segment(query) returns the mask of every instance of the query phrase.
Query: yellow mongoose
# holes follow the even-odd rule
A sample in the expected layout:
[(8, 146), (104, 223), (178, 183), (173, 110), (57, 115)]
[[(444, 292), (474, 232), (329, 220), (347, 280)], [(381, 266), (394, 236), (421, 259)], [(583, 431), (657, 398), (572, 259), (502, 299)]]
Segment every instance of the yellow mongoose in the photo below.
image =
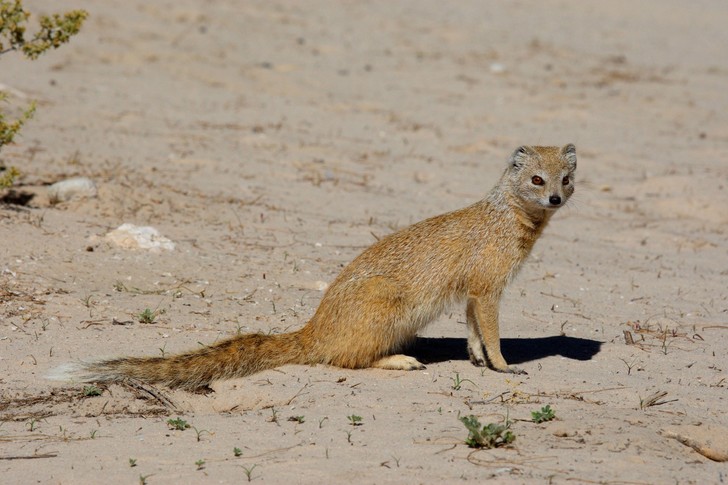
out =
[(315, 314), (304, 327), (291, 333), (274, 335), (252, 334), (237, 336), (202, 349), (168, 357), (128, 357), (92, 362), (73, 363), (58, 368), (51, 378), (89, 382), (121, 381), (129, 377), (152, 383), (192, 390), (206, 387), (214, 380), (239, 377), (287, 364), (327, 364), (346, 368), (419, 369), (425, 367), (414, 358), (397, 353), (413, 341), (417, 332), (436, 318), (452, 303), (467, 301), (468, 349), (471, 361), (478, 366), (488, 365), (499, 372), (521, 372), (508, 366), (500, 350), (498, 310), (502, 292), (530, 251), (552, 215), (573, 194), (576, 157), (574, 144), (561, 147), (522, 146), (513, 153), (499, 182), (484, 199), (468, 207), (425, 220), (383, 238), (364, 251), (341, 272), (324, 295)]

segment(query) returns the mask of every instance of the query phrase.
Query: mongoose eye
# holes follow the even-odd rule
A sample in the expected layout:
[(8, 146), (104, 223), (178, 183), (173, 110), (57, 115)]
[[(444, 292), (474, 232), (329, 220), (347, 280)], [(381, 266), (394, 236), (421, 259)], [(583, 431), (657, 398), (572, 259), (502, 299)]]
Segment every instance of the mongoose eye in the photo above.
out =
[(562, 180), (562, 184), (565, 185), (569, 185), (570, 181), (569, 176), (565, 176)]
[(532, 182), (532, 184), (539, 186), (544, 185), (544, 180), (539, 176), (533, 176), (531, 180)]

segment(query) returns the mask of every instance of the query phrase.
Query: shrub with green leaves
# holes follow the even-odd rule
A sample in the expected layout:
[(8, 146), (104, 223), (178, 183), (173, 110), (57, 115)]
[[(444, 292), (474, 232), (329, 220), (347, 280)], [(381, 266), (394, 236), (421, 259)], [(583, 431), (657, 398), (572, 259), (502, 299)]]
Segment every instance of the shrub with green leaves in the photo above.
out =
[(540, 423), (550, 421), (555, 418), (555, 414), (554, 410), (549, 405), (545, 405), (540, 410), (531, 412), (532, 420), (535, 423)]
[[(6, 122), (2, 111), (0, 111), (0, 149), (3, 145), (11, 143), (14, 137), (26, 121), (31, 118), (35, 110), (35, 102), (30, 105), (20, 118), (10, 122)], [(4, 170), (0, 174), (0, 189), (11, 186), (20, 173), (16, 167), (5, 168), (0, 162), (0, 170)], [(0, 91), (0, 103), (5, 102), (8, 96)]]
[(157, 313), (149, 308), (145, 308), (142, 312), (137, 315), (139, 323), (148, 324), (153, 324), (156, 318)]
[(174, 419), (168, 419), (167, 424), (170, 429), (175, 430), (183, 431), (191, 427), (185, 420), (180, 417)]
[(102, 389), (99, 388), (93, 385), (88, 385), (90, 386), (84, 386), (83, 391), (83, 395), (86, 397), (100, 396), (102, 393)]
[[(40, 16), (38, 23), (38, 27), (32, 36), (27, 35), (27, 24), (31, 15), (24, 7), (21, 0), (0, 0), (0, 55), (15, 51), (19, 51), (32, 61), (48, 50), (57, 48), (69, 41), (72, 36), (77, 34), (88, 14), (85, 10), (74, 10), (61, 14), (54, 14), (50, 16)], [(5, 116), (0, 109), (0, 151), (4, 145), (11, 143), (26, 121), (32, 117), (36, 107), (35, 103), (31, 103), (25, 111), (15, 120), (7, 121)], [(0, 172), (0, 189), (11, 186), (20, 172), (14, 167), (10, 167)], [(0, 92), (0, 104), (8, 99), (5, 93)], [(0, 164), (0, 171), (4, 166)]]
[(504, 424), (490, 423), (482, 426), (476, 416), (471, 415), (459, 418), (469, 432), (468, 438), (465, 441), (468, 446), (472, 448), (494, 448), (507, 445), (511, 443), (515, 440), (515, 435), (509, 430), (511, 423), (508, 419)]

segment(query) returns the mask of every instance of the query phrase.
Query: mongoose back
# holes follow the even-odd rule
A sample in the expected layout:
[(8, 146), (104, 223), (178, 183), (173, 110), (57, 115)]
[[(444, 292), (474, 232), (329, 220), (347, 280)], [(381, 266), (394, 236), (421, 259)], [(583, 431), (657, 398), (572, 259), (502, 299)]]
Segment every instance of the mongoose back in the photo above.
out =
[(240, 377), (287, 364), (325, 364), (347, 368), (420, 369), (425, 367), (414, 358), (399, 353), (413, 341), (417, 333), (455, 303), (465, 301), (468, 333), (467, 345), (471, 363), (503, 372), (522, 372), (507, 365), (500, 349), (498, 314), (502, 292), (530, 251), (554, 212), (565, 204), (574, 191), (574, 176), (577, 162), (574, 144), (561, 147), (522, 146), (514, 151), (500, 180), (484, 199), (465, 208), (427, 219), (385, 237), (371, 246), (345, 267), (325, 293), (316, 312), (305, 326), (294, 332), (274, 335), (252, 334), (240, 335), (202, 349), (166, 357), (127, 357), (67, 364), (50, 375), (52, 379), (88, 382), (115, 382), (128, 378), (190, 390), (207, 387), (214, 380)]

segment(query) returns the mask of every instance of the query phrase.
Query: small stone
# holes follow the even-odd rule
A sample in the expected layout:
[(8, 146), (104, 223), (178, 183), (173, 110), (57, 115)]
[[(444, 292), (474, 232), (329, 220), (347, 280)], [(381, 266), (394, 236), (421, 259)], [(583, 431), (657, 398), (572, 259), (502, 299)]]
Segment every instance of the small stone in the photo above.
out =
[(506, 67), (503, 63), (493, 62), (489, 67), (491, 73), (498, 74), (504, 73), (506, 71)]
[(97, 196), (97, 188), (94, 182), (90, 179), (86, 177), (78, 177), (61, 181), (51, 185), (48, 189), (49, 200), (52, 205), (60, 202), (64, 202), (76, 199), (92, 198)]
[(329, 286), (327, 282), (319, 280), (315, 281), (312, 281), (306, 282), (300, 285), (304, 288), (316, 290), (321, 291), (325, 291), (328, 287)]
[(630, 439), (619, 439), (621, 440), (616, 440), (610, 443), (607, 447), (608, 451), (618, 453), (616, 452), (621, 452), (627, 449), (630, 445)]
[(417, 183), (424, 184), (429, 182), (432, 180), (432, 176), (430, 173), (422, 171), (418, 171), (414, 173), (414, 179)]
[(559, 420), (557, 420), (552, 422), (544, 424), (546, 431), (550, 433), (554, 436), (562, 438), (571, 437), (575, 437), (579, 434), (578, 430), (573, 427), (570, 423), (565, 423)]

